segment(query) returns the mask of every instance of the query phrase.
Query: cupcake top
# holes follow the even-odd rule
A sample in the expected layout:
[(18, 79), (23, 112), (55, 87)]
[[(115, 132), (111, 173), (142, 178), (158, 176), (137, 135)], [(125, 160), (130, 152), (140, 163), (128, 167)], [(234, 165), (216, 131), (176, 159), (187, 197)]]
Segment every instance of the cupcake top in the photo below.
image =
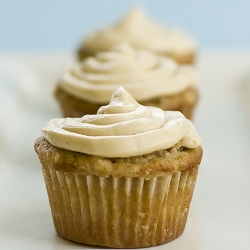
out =
[(125, 87), (133, 96), (138, 101), (145, 101), (165, 95), (172, 95), (180, 92), (191, 86), (196, 85), (198, 80), (196, 72), (193, 66), (189, 65), (178, 65), (175, 61), (170, 58), (157, 55), (151, 52), (144, 50), (137, 50), (126, 44), (119, 44), (109, 51), (103, 52), (99, 52), (93, 57), (89, 57), (64, 72), (58, 83), (60, 87), (68, 93), (80, 99), (95, 103), (104, 104), (108, 103), (113, 92), (120, 86)]
[(100, 108), (96, 115), (86, 115), (81, 118), (52, 119), (42, 130), (44, 136), (53, 146), (68, 150), (92, 155), (110, 158), (117, 157), (125, 158), (124, 157), (138, 156), (150, 153), (156, 151), (170, 148), (179, 142), (181, 147), (194, 148), (200, 146), (201, 140), (194, 127), (191, 121), (187, 119), (178, 111), (164, 111), (155, 107), (145, 107), (136, 102), (134, 98), (123, 88), (119, 87), (114, 93), (109, 104)]
[(195, 49), (195, 41), (180, 31), (176, 29), (171, 29), (156, 22), (149, 20), (142, 10), (143, 9), (138, 8), (134, 8), (118, 23), (106, 28), (102, 29), (87, 37), (83, 42), (82, 46), (92, 51), (109, 50), (113, 46), (117, 44), (122, 42), (126, 42), (130, 44), (136, 48), (143, 48), (154, 51), (158, 53), (171, 54), (181, 54), (194, 53)]

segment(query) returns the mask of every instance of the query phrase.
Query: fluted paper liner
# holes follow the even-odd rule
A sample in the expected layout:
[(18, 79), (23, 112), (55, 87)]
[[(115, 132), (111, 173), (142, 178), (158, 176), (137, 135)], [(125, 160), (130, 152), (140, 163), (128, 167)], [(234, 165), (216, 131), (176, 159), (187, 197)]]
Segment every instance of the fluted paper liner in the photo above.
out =
[(88, 244), (105, 246), (117, 248), (131, 248), (146, 247), (158, 245), (171, 241), (177, 238), (184, 230), (198, 170), (198, 167), (182, 172), (178, 171), (169, 176), (148, 178), (132, 177), (128, 178), (124, 177), (100, 177), (93, 175), (87, 176), (79, 174), (56, 171), (52, 168), (43, 166), (43, 171), (50, 203), (55, 229), (61, 236), (74, 241)]

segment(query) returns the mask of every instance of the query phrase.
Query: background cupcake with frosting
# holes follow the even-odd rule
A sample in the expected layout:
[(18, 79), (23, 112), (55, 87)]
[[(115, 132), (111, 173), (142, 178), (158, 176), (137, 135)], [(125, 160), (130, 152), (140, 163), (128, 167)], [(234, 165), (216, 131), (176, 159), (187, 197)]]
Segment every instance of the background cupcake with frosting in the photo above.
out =
[(165, 56), (169, 56), (181, 64), (192, 63), (194, 62), (196, 54), (196, 44), (194, 39), (177, 29), (168, 27), (154, 21), (150, 21), (141, 8), (134, 8), (119, 22), (110, 26), (99, 30), (85, 37), (78, 50), (78, 58), (81, 60), (86, 57), (94, 55), (98, 51), (110, 50), (114, 45), (125, 42), (137, 49), (146, 49)]
[(125, 43), (117, 45), (108, 51), (99, 51), (93, 56), (84, 59), (65, 71), (60, 78), (56, 87), (55, 96), (59, 103), (64, 117), (80, 117), (86, 114), (91, 114), (96, 113), (100, 106), (106, 105), (109, 101), (113, 92), (120, 86), (125, 87), (134, 97), (140, 104), (147, 106), (154, 106), (159, 107), (164, 110), (177, 110), (182, 112), (187, 118), (191, 119), (199, 96), (197, 88), (198, 78), (195, 68), (191, 65), (179, 65), (172, 59), (146, 50), (136, 49)]

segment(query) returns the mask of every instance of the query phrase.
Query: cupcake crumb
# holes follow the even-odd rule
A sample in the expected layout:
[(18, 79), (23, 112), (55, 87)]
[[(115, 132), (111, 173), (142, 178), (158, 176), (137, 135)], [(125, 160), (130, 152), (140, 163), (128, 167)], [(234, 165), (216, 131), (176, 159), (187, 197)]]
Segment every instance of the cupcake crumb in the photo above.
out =
[(147, 213), (140, 212), (139, 215), (141, 218), (144, 218), (146, 214)]
[(59, 154), (55, 154), (55, 158), (54, 156), (55, 163), (56, 162), (60, 159), (60, 155)]
[(142, 229), (144, 230), (148, 230), (149, 229), (149, 225), (142, 225)]

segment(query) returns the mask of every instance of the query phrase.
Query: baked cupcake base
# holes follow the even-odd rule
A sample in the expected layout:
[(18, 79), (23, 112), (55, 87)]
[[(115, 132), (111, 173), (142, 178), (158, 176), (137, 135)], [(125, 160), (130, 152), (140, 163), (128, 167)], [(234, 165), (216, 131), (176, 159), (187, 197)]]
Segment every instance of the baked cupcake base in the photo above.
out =
[(160, 245), (176, 239), (183, 231), (185, 227), (202, 153), (201, 147), (194, 149), (184, 149), (177, 146), (171, 149), (158, 151), (142, 156), (126, 158), (105, 158), (87, 155), (56, 148), (42, 137), (35, 142), (35, 149), (40, 158), (52, 213), (55, 229), (61, 236), (74, 241), (94, 245), (98, 245), (116, 248), (139, 248)]
[[(161, 108), (163, 110), (170, 110), (179, 111), (183, 113), (186, 118), (192, 119), (194, 110), (199, 98), (199, 94), (197, 88), (191, 87), (184, 91), (175, 95), (169, 96), (163, 96), (146, 101), (139, 102), (141, 104), (147, 106), (153, 106)], [(108, 104), (97, 104), (82, 100), (71, 95), (58, 86), (55, 92), (55, 96), (60, 105), (62, 113), (64, 117), (81, 117), (86, 114), (96, 114), (97, 110), (102, 106)]]

